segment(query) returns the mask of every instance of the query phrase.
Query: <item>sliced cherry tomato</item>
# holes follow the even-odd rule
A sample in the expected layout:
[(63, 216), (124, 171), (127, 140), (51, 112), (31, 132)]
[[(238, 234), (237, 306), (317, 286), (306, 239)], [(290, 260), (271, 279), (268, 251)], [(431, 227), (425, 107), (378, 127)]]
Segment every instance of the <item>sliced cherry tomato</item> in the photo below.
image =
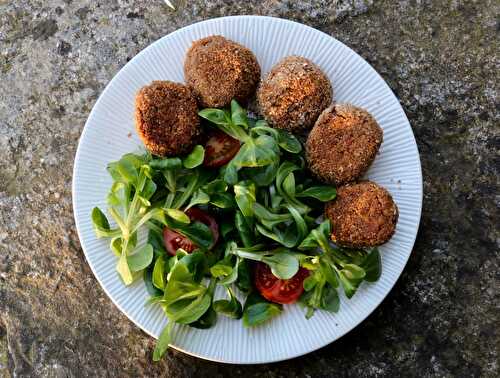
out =
[(166, 227), (163, 232), (164, 239), (164, 243), (167, 250), (170, 255), (175, 255), (178, 249), (182, 249), (189, 253), (193, 252), (196, 248), (196, 245), (187, 238), (181, 234)]
[[(183, 235), (175, 231), (168, 228), (163, 229), (164, 243), (167, 250), (170, 255), (175, 255), (178, 249), (182, 249), (189, 253), (193, 252), (197, 247), (192, 241)], [(216, 244), (219, 236), (219, 232), (218, 225), (214, 218), (205, 212), (197, 208), (191, 208), (186, 211), (186, 213), (192, 221), (198, 221), (209, 227), (212, 234), (213, 240), (212, 246)]]
[(280, 279), (273, 275), (268, 265), (258, 262), (255, 271), (255, 284), (258, 290), (263, 297), (272, 302), (283, 304), (295, 303), (303, 292), (303, 282), (309, 275), (309, 271), (304, 268), (300, 268), (299, 270), (291, 279), (285, 280)]
[(220, 130), (213, 130), (209, 135), (208, 141), (205, 146), (205, 152), (204, 165), (205, 167), (214, 168), (220, 167), (228, 163), (237, 153), (240, 147), (240, 142)]

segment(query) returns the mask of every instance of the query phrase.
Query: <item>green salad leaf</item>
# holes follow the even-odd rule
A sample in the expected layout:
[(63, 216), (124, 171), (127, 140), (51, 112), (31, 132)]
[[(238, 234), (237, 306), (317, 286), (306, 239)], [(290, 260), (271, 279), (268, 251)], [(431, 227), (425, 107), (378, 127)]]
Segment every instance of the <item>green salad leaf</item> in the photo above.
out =
[(169, 267), (163, 254), (156, 259), (152, 273), (152, 283), (154, 287), (163, 291), (165, 288), (167, 280), (167, 275)]
[(244, 306), (242, 320), (243, 318), (243, 325), (246, 327), (252, 327), (260, 325), (266, 322), (280, 314), (283, 310), (282, 305), (273, 303), (267, 301), (259, 295), (253, 291), (247, 298)]
[(153, 248), (150, 244), (145, 244), (137, 250), (131, 254), (127, 256), (127, 262), (129, 267), (132, 272), (140, 271), (148, 267), (153, 259)]
[(240, 319), (242, 316), (242, 305), (236, 297), (230, 287), (226, 287), (227, 292), (229, 296), (229, 300), (218, 300), (213, 303), (213, 308), (216, 312), (231, 318), (236, 319)]
[(268, 265), (275, 276), (282, 279), (289, 279), (297, 273), (299, 269), (299, 259), (300, 255), (284, 248), (280, 248), (273, 250), (261, 249), (263, 250), (257, 250), (255, 248), (238, 248), (235, 242), (231, 242), (228, 246), (227, 253), (237, 256), (243, 259), (262, 262)]
[(174, 323), (173, 321), (168, 321), (167, 325), (165, 326), (160, 335), (156, 343), (156, 345), (153, 354), (153, 361), (159, 361), (166, 351), (171, 340), (171, 333)]
[(199, 145), (196, 145), (190, 154), (186, 156), (183, 160), (183, 166), (188, 169), (191, 169), (199, 166), (203, 163), (205, 151), (203, 146)]
[(256, 187), (254, 183), (250, 181), (242, 181), (235, 185), (234, 186), (235, 200), (242, 214), (246, 217), (251, 217), (253, 214), (253, 206), (256, 200)]
[(321, 201), (326, 202), (332, 200), (336, 197), (336, 189), (332, 187), (326, 186), (314, 186), (306, 189), (296, 195), (298, 197), (311, 197)]
[(360, 267), (364, 269), (365, 273), (364, 280), (368, 282), (376, 282), (380, 278), (382, 269), (381, 259), (380, 254), (377, 248), (372, 248), (368, 253), (360, 265)]

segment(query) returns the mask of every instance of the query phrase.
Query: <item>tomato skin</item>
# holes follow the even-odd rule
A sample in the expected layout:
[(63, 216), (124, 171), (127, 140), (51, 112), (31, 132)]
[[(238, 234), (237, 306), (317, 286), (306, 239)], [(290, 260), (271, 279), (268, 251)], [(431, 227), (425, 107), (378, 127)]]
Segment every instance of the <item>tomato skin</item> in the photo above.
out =
[(240, 142), (220, 130), (215, 129), (210, 132), (205, 148), (205, 156), (203, 164), (205, 167), (212, 168), (218, 168), (228, 163), (237, 153), (240, 147)]
[(270, 294), (277, 283), (279, 279), (273, 275), (268, 265), (259, 262), (256, 266), (255, 271), (255, 283), (257, 288), (261, 294), (268, 293)]
[[(197, 247), (193, 242), (183, 235), (169, 228), (165, 227), (163, 231), (164, 243), (168, 253), (173, 256), (174, 256), (180, 247), (188, 253), (193, 252)], [(202, 210), (197, 208), (190, 208), (185, 212), (192, 221), (198, 221), (209, 227), (212, 234), (213, 240), (212, 247), (217, 243), (219, 236), (219, 230), (218, 225), (214, 218)]]
[(176, 255), (178, 249), (182, 249), (189, 253), (193, 252), (196, 248), (196, 245), (187, 238), (179, 233), (168, 228), (164, 228), (163, 232), (164, 242), (166, 248), (168, 253), (173, 256)]
[(290, 304), (296, 302), (304, 291), (303, 286), (303, 282), (309, 275), (309, 271), (304, 268), (300, 268), (298, 272), (291, 279), (283, 280), (278, 278), (273, 275), (268, 265), (258, 262), (255, 271), (255, 284), (257, 289), (264, 298), (272, 302), (282, 304)]

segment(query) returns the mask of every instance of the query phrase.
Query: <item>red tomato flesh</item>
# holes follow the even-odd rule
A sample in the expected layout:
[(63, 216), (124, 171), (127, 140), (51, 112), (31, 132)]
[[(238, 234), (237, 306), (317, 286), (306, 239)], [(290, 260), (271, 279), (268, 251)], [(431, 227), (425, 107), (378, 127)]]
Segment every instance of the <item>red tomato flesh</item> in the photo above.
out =
[(303, 282), (309, 275), (309, 271), (304, 268), (300, 268), (299, 270), (291, 279), (285, 280), (280, 279), (273, 275), (268, 265), (258, 262), (255, 271), (255, 285), (262, 296), (266, 299), (272, 302), (282, 304), (290, 304), (296, 302), (303, 292)]
[[(171, 255), (175, 255), (178, 249), (182, 249), (189, 253), (193, 252), (194, 250), (198, 248), (190, 239), (179, 233), (166, 227), (163, 231), (164, 243), (168, 253)], [(218, 225), (214, 218), (207, 213), (197, 208), (191, 208), (186, 211), (186, 213), (192, 221), (198, 221), (209, 227), (212, 234), (213, 240), (212, 247), (216, 244), (219, 236), (219, 232)]]
[(205, 151), (204, 166), (210, 168), (218, 168), (228, 163), (237, 153), (240, 147), (240, 142), (236, 139), (219, 130), (214, 129), (214, 130), (210, 132), (208, 140), (205, 146)]

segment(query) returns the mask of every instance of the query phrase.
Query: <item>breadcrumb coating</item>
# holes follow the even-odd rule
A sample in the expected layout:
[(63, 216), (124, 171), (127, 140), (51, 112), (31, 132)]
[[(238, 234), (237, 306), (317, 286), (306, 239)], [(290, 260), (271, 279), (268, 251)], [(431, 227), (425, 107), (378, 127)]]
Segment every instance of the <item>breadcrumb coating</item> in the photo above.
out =
[(186, 82), (193, 91), (202, 107), (224, 107), (229, 105), (232, 99), (244, 104), (254, 95), (260, 79), (260, 67), (254, 54), (247, 48), (237, 43), (220, 36), (210, 36), (194, 42), (187, 53), (184, 65), (184, 73)]
[(292, 132), (300, 132), (311, 128), (320, 114), (332, 102), (332, 87), (327, 77), (316, 64), (305, 58), (297, 56), (289, 56), (277, 63), (261, 83), (258, 89), (257, 96), (261, 113), (272, 126)]
[(157, 156), (176, 156), (190, 152), (199, 139), (201, 130), (196, 99), (189, 88), (182, 84), (166, 81), (154, 81), (149, 85), (142, 87), (137, 94), (135, 104), (135, 116), (136, 130), (147, 149)]
[(331, 221), (332, 229), (331, 238), (336, 244), (347, 247), (357, 248), (378, 246), (388, 241), (394, 234), (398, 217), (398, 209), (390, 194), (387, 190), (373, 182), (366, 181), (347, 185), (338, 188), (337, 197), (325, 205), (325, 216)]
[(383, 131), (373, 117), (365, 110), (349, 104), (337, 104), (329, 107), (321, 114), (306, 140), (306, 158), (309, 170), (321, 181), (334, 185), (342, 185), (359, 179), (367, 170), (375, 158), (383, 139)]

